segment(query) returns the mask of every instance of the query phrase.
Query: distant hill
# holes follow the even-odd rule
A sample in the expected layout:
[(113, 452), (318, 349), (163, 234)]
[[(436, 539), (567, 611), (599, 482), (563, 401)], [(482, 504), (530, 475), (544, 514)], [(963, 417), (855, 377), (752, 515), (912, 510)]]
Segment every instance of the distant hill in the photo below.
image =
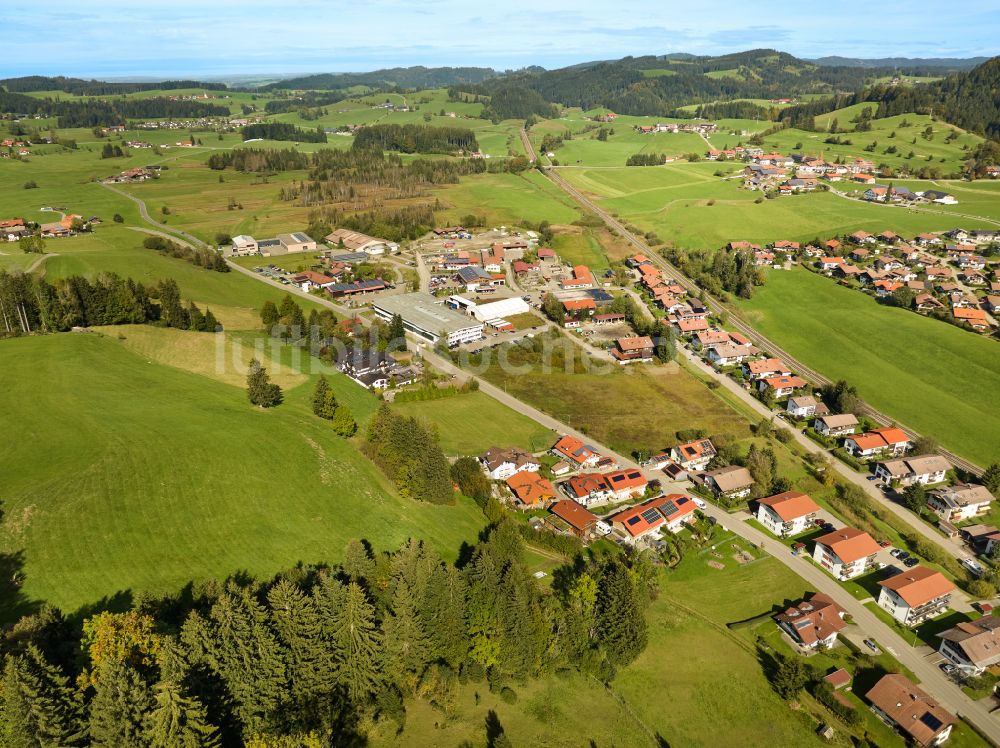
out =
[(922, 69), (940, 69), (957, 71), (970, 70), (988, 60), (988, 57), (961, 58), (888, 58), (868, 59), (852, 58), (836, 56), (828, 56), (814, 59), (809, 61), (824, 66), (857, 67), (862, 68), (894, 68), (908, 71), (913, 68)]
[(189, 80), (113, 82), (64, 77), (26, 76), (0, 80), (0, 86), (13, 94), (32, 91), (59, 91), (77, 95), (99, 96), (106, 95), (117, 95), (152, 90), (194, 89), (217, 90), (226, 90), (227, 86), (221, 83)]
[(396, 87), (403, 88), (436, 88), (456, 85), (477, 84), (500, 74), (491, 68), (469, 67), (450, 67), (430, 68), (422, 66), (386, 69), (359, 73), (328, 73), (304, 76), (282, 80), (264, 87), (268, 89), (290, 89), (339, 90), (361, 85), (376, 88)]

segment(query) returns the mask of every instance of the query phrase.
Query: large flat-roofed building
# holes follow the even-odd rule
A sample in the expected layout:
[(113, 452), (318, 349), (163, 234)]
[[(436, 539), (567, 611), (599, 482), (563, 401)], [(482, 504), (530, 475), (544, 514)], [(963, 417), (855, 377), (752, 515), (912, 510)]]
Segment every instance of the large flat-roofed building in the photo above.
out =
[(378, 299), (373, 304), (374, 311), (381, 318), (388, 321), (396, 314), (401, 316), (406, 329), (434, 343), (444, 338), (449, 347), (481, 339), (483, 335), (484, 324), (466, 315), (448, 308), (428, 293), (416, 292)]
[(317, 247), (316, 242), (307, 235), (301, 232), (295, 232), (290, 234), (279, 234), (276, 238), (288, 253), (293, 253), (309, 251), (316, 251)]

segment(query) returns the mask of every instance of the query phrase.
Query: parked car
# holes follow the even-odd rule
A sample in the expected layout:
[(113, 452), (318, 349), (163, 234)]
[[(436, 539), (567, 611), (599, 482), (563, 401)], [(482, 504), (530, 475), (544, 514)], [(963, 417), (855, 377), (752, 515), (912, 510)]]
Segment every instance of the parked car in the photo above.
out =
[(901, 549), (895, 548), (890, 551), (890, 555), (893, 557), (898, 559), (903, 552)]
[(880, 653), (880, 649), (872, 639), (864, 639), (864, 643), (872, 652), (877, 654)]
[(911, 568), (919, 563), (919, 559), (912, 557), (906, 559), (903, 563), (907, 568)]
[(814, 520), (814, 525), (821, 528), (825, 526), (826, 522), (825, 520), (818, 518)]
[(971, 558), (963, 558), (960, 562), (963, 566), (973, 574), (978, 577), (982, 576), (984, 569), (982, 565), (977, 561)]
[(702, 510), (706, 509), (707, 503), (702, 499), (695, 497), (693, 500), (697, 507)]
[(866, 477), (866, 480), (871, 481), (876, 481), (878, 476), (870, 475)]
[(888, 548), (891, 546), (891, 542), (883, 540), (879, 542), (879, 546), (882, 548)]
[(954, 664), (948, 663), (942, 663), (939, 668), (946, 674), (951, 675), (957, 672), (958, 668)]

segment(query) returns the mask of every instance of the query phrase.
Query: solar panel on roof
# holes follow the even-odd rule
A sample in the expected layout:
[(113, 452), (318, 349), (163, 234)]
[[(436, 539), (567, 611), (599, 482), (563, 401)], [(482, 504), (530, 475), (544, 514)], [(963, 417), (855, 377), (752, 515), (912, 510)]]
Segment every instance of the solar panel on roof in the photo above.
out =
[(627, 524), (631, 526), (636, 524), (642, 519), (638, 516), (633, 516), (627, 520)]
[(659, 515), (658, 511), (654, 508), (649, 508), (642, 512), (641, 516), (647, 523), (652, 524), (657, 521)]
[(615, 475), (611, 477), (612, 482), (617, 483), (623, 481), (626, 477), (622, 475)]
[(668, 501), (662, 506), (660, 510), (664, 515), (668, 517), (677, 512), (678, 508), (676, 504), (672, 501)]
[(920, 721), (932, 730), (937, 731), (943, 724), (941, 720), (929, 712), (925, 712), (920, 718)]

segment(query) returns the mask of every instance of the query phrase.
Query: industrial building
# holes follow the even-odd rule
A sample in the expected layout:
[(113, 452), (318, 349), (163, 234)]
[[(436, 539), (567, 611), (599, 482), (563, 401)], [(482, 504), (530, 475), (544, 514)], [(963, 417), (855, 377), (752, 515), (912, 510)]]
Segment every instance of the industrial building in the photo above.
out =
[(388, 321), (396, 314), (401, 315), (405, 329), (435, 343), (444, 338), (450, 347), (483, 338), (483, 324), (463, 314), (448, 308), (430, 294), (418, 292), (388, 297), (373, 302), (373, 310), (382, 319)]

